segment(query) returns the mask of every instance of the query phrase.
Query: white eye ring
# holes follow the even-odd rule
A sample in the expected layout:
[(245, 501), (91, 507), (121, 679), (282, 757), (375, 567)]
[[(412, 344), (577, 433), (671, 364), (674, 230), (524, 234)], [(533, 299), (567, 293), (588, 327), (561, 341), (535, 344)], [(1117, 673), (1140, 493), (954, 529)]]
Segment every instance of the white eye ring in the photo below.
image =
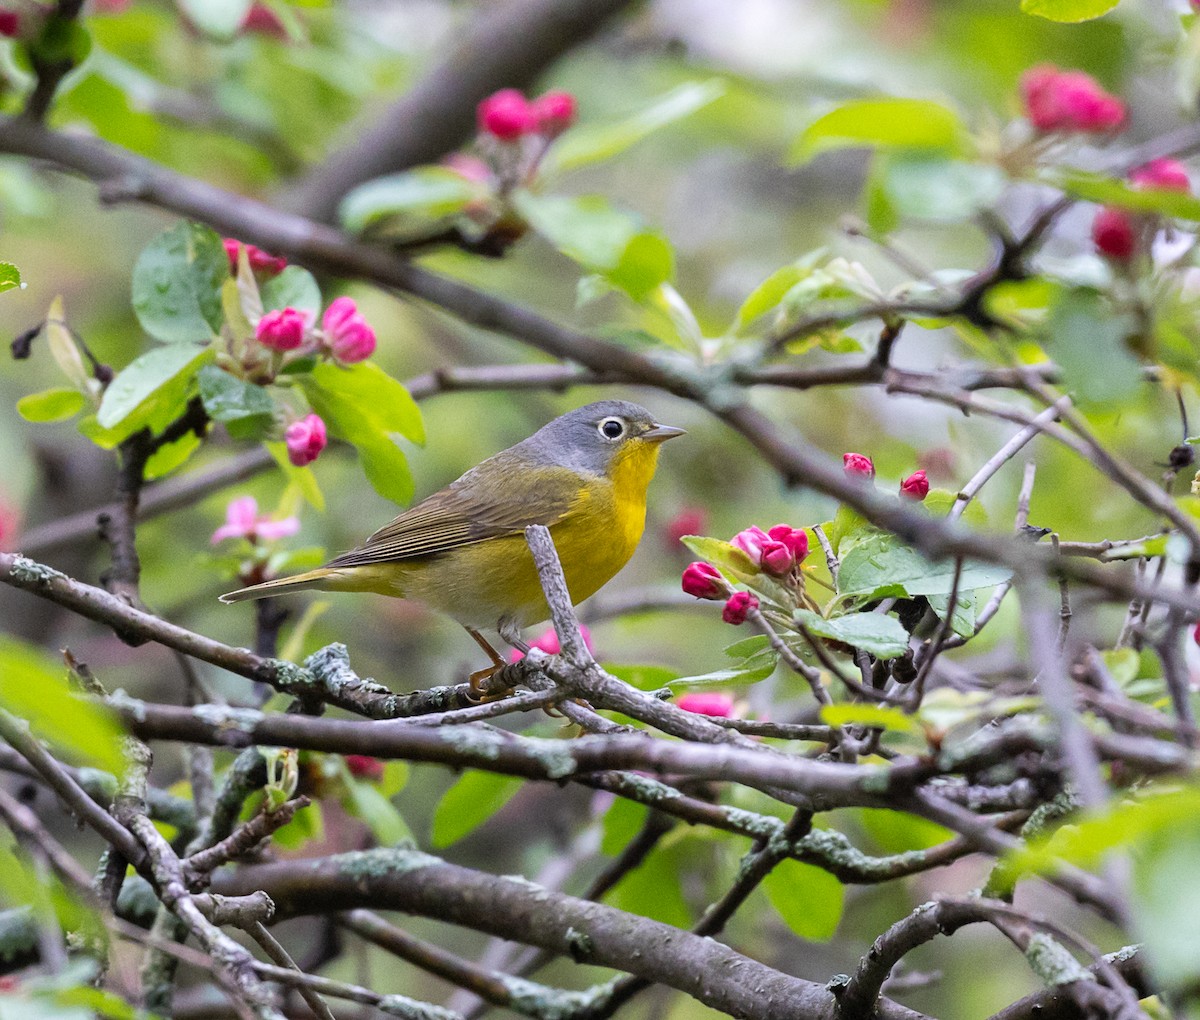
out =
[(622, 437), (625, 432), (625, 427), (623, 422), (619, 418), (609, 417), (602, 420), (597, 426), (600, 433), (607, 440), (614, 441)]

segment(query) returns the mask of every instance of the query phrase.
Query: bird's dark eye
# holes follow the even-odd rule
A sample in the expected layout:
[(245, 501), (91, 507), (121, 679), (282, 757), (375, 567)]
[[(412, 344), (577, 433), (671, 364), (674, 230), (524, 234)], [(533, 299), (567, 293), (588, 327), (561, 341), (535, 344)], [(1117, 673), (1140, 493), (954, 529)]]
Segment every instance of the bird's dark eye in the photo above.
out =
[(613, 418), (609, 418), (600, 423), (599, 429), (603, 436), (610, 439), (618, 439), (624, 432), (624, 427), (621, 421)]

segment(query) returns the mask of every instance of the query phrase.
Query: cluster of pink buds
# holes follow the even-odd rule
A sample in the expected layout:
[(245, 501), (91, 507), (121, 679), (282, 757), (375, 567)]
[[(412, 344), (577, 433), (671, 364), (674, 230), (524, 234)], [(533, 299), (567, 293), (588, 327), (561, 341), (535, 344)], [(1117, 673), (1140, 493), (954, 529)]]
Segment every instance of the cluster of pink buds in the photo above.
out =
[(231, 273), (237, 274), (240, 249), (245, 249), (249, 266), (258, 275), (269, 278), (279, 274), (288, 264), (287, 259), (283, 257), (273, 256), (254, 245), (245, 244), (233, 238), (224, 238), (223, 243), (230, 265)]
[(311, 328), (311, 316), (309, 312), (291, 307), (269, 311), (262, 316), (255, 327), (255, 338), (259, 343), (276, 352), (324, 353), (343, 364), (351, 364), (365, 360), (374, 353), (377, 343), (376, 333), (357, 308), (353, 299), (343, 296), (334, 300), (325, 311), (319, 332)]
[(517, 89), (508, 88), (497, 91), (480, 102), (477, 108), (477, 124), (480, 132), (504, 142), (513, 142), (530, 135), (539, 135), (547, 139), (555, 138), (573, 124), (577, 114), (577, 105), (573, 94), (561, 91), (548, 92), (531, 101)]
[[(850, 452), (843, 455), (843, 466), (846, 476), (853, 481), (867, 480), (872, 482), (877, 474), (872, 459), (862, 454)], [(899, 494), (901, 498), (919, 502), (924, 500), (930, 491), (930, 486), (926, 470), (922, 469), (913, 473), (902, 480), (899, 487)]]
[(1064, 71), (1052, 65), (1040, 65), (1027, 71), (1022, 77), (1020, 85), (1026, 115), (1035, 129), (1043, 133), (1107, 133), (1122, 127), (1127, 114), (1125, 104), (1117, 97), (1107, 92), (1089, 75), (1080, 71)]
[[(1129, 261), (1137, 252), (1139, 237), (1144, 226), (1154, 227), (1154, 220), (1117, 207), (1102, 207), (1097, 213), (1092, 226), (1092, 239), (1098, 253), (1117, 262)], [(1129, 179), (1133, 187), (1142, 190), (1158, 190), (1187, 194), (1191, 192), (1191, 182), (1186, 167), (1176, 160), (1161, 157), (1131, 172)]]
[(733, 536), (731, 544), (743, 551), (757, 569), (770, 576), (787, 578), (809, 553), (807, 534), (801, 529), (795, 529), (781, 523), (764, 532), (754, 525)]

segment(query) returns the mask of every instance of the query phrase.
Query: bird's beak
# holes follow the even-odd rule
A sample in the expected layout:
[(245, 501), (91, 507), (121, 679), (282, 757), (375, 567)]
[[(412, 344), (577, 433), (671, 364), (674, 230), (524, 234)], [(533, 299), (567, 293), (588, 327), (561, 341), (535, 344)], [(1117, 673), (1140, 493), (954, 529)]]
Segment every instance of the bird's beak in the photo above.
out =
[(640, 438), (646, 441), (657, 443), (663, 442), (669, 439), (686, 434), (686, 430), (676, 427), (665, 425), (655, 423), (650, 429), (642, 433)]

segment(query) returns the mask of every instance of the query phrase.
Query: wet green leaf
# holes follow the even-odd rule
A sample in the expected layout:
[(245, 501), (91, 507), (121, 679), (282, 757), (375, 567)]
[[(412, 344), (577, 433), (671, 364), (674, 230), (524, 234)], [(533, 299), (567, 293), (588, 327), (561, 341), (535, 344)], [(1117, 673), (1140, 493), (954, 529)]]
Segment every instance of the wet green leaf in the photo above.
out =
[(274, 277), (263, 281), (258, 288), (264, 311), (270, 311), (290, 307), (311, 313), (315, 321), (320, 312), (322, 303), (320, 289), (311, 273), (299, 266), (289, 265)]
[(342, 202), (339, 213), (343, 227), (355, 233), (381, 230), (390, 236), (424, 236), (448, 225), (473, 202), (490, 196), (486, 184), (468, 180), (452, 170), (438, 166), (422, 166), (400, 173), (375, 179), (355, 188)]
[(270, 393), (265, 387), (240, 379), (215, 365), (209, 364), (200, 369), (198, 376), (200, 395), (208, 415), (215, 421), (227, 422), (249, 417), (264, 415), (269, 416), (274, 412), (275, 405)]
[(189, 344), (175, 344), (153, 349), (140, 356), (119, 372), (106, 389), (97, 416), (97, 422), (103, 429), (114, 429), (122, 425), (134, 429), (160, 413), (182, 413), (197, 372), (215, 356), (211, 348), (198, 348)]
[(826, 620), (817, 613), (807, 610), (796, 610), (795, 619), (815, 635), (844, 643), (863, 650), (881, 659), (895, 658), (904, 654), (908, 647), (909, 635), (897, 619), (887, 614), (867, 612), (846, 614)]
[[(932, 562), (893, 535), (877, 532), (864, 535), (842, 559), (839, 575), (839, 596), (844, 597), (858, 596), (883, 597), (911, 595), (945, 595), (951, 590), (956, 567), (951, 559)], [(981, 563), (967, 562), (962, 567), (959, 589), (965, 591), (994, 586), (1003, 582), (1011, 576), (1011, 571), (1006, 568)]]
[(168, 343), (207, 342), (219, 332), (223, 320), (221, 289), (229, 275), (229, 261), (220, 236), (209, 227), (184, 221), (160, 234), (140, 253), (134, 268), (132, 282), (132, 298), (134, 310), (144, 330), (156, 339)]

